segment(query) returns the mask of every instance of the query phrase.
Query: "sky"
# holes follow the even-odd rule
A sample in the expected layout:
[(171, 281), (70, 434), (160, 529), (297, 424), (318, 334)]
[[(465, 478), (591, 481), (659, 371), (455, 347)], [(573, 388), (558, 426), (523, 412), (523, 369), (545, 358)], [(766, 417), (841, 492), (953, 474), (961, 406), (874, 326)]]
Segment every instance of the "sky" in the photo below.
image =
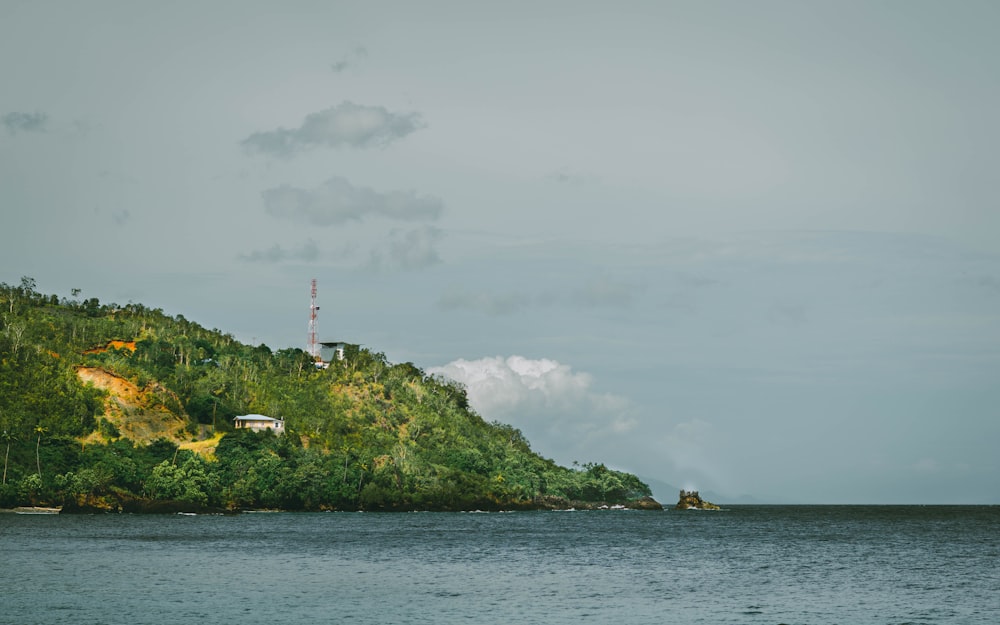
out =
[(15, 284), (30, 275), (41, 292), (152, 306), (273, 349), (307, 346), (310, 279), (318, 280), (319, 338), (355, 343), (464, 383), (479, 415), (520, 428), (537, 452), (564, 465), (594, 462), (730, 500), (799, 503), (1000, 503), (1000, 196), (996, 153), (1000, 140), (1000, 4), (991, 1), (523, 2), (0, 1), (0, 281)]

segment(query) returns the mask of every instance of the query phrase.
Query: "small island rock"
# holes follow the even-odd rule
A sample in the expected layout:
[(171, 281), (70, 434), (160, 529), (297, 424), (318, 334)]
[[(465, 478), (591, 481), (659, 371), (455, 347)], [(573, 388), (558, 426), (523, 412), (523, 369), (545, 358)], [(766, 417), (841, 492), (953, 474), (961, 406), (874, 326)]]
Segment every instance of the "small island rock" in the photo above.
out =
[(697, 491), (691, 491), (681, 490), (676, 509), (690, 509), (713, 510), (720, 510), (719, 506), (703, 500)]

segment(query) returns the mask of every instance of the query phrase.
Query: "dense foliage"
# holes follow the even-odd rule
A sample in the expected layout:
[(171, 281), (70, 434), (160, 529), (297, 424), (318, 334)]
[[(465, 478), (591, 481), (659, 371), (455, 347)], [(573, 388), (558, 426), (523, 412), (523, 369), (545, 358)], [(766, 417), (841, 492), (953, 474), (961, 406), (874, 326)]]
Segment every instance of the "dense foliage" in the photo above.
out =
[[(593, 463), (570, 470), (534, 453), (520, 431), (508, 425), (486, 422), (469, 407), (465, 391), (457, 382), (426, 374), (411, 363), (390, 364), (382, 354), (349, 345), (344, 358), (320, 370), (304, 350), (243, 345), (227, 334), (138, 304), (102, 304), (96, 299), (70, 299), (37, 293), (33, 279), (23, 277), (19, 286), (0, 284), (0, 452), (3, 464), (0, 506), (67, 503), (115, 508), (131, 501), (167, 500), (230, 508), (335, 509), (458, 509), (528, 507), (556, 499), (618, 503), (649, 495), (649, 488), (633, 476)], [(159, 407), (187, 419), (186, 440), (127, 440), (104, 416), (107, 397), (76, 374), (80, 367), (96, 368), (124, 378), (156, 395)], [(284, 436), (231, 429), (234, 415), (260, 413), (285, 419), (287, 432)], [(213, 454), (199, 454), (184, 448), (184, 443), (221, 435)]]

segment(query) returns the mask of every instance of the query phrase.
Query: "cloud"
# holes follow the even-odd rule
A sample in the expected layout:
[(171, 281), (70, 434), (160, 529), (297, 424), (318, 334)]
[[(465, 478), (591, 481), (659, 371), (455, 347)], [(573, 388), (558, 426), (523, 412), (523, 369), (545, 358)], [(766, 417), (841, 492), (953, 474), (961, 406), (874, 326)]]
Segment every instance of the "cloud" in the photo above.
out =
[(265, 250), (254, 250), (247, 254), (240, 254), (239, 259), (251, 262), (272, 263), (278, 263), (288, 261), (314, 262), (320, 258), (320, 251), (316, 242), (310, 239), (304, 245), (297, 249), (291, 250), (287, 250), (276, 244)]
[(268, 264), (276, 264), (288, 262), (311, 263), (319, 261), (336, 262), (345, 267), (352, 267), (356, 270), (379, 271), (409, 270), (423, 268), (441, 262), (436, 246), (441, 236), (440, 229), (426, 227), (410, 230), (394, 229), (389, 232), (387, 241), (383, 245), (372, 247), (359, 245), (357, 241), (352, 241), (344, 245), (331, 247), (326, 246), (321, 250), (316, 241), (311, 239), (297, 248), (287, 248), (277, 243), (268, 248), (254, 250), (237, 255), (238, 259), (246, 262)]
[(48, 119), (48, 115), (40, 112), (33, 113), (11, 112), (0, 118), (8, 133), (14, 136), (18, 132), (45, 132)]
[(366, 48), (362, 46), (358, 46), (342, 58), (341, 60), (331, 64), (331, 70), (335, 73), (341, 73), (346, 70), (355, 65), (358, 60), (367, 58), (368, 54)]
[(275, 130), (254, 133), (242, 141), (243, 147), (249, 151), (283, 157), (289, 157), (301, 151), (316, 147), (346, 147), (359, 148), (384, 147), (396, 140), (400, 139), (425, 126), (420, 115), (416, 113), (399, 114), (390, 112), (383, 107), (357, 105), (347, 100), (338, 105), (306, 116), (302, 124), (296, 129), (279, 128)]
[(412, 191), (395, 191), (381, 193), (365, 187), (356, 187), (343, 177), (334, 176), (317, 189), (309, 190), (285, 185), (262, 192), (266, 212), (274, 217), (299, 221), (319, 226), (328, 226), (352, 221), (360, 221), (367, 217), (381, 217), (394, 220), (409, 221), (437, 219), (443, 210), (443, 201), (432, 196), (418, 196)]
[(637, 422), (631, 415), (633, 408), (628, 399), (614, 395), (593, 391), (593, 377), (587, 373), (573, 371), (570, 366), (551, 359), (531, 359), (515, 355), (505, 358), (500, 356), (469, 360), (460, 359), (427, 371), (453, 379), (465, 385), (471, 406), (487, 419), (505, 422), (530, 432), (529, 439), (540, 449), (582, 450), (587, 443), (628, 432), (637, 426)]
[(388, 269), (419, 269), (441, 262), (435, 246), (441, 237), (441, 232), (438, 228), (429, 227), (405, 230), (393, 229), (389, 234), (389, 240), (385, 248), (373, 250), (370, 257), (369, 268), (377, 270)]

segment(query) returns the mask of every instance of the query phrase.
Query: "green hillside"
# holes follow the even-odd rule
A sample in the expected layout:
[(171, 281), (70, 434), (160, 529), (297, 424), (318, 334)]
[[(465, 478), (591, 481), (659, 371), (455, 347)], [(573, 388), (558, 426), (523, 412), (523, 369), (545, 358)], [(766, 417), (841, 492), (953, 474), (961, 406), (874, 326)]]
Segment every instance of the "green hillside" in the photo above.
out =
[[(591, 463), (575, 469), (559, 466), (533, 452), (520, 431), (508, 425), (487, 422), (470, 408), (464, 388), (453, 381), (428, 375), (411, 363), (392, 364), (380, 353), (348, 345), (344, 359), (319, 370), (305, 351), (244, 345), (223, 332), (137, 304), (101, 304), (98, 299), (62, 298), (37, 292), (34, 280), (24, 277), (18, 286), (0, 283), (0, 457), (3, 461), (0, 506), (63, 505), (67, 509), (157, 510), (171, 506), (305, 510), (412, 510), (523, 509), (629, 503), (650, 495), (649, 487), (634, 476)], [(287, 432), (281, 436), (232, 429), (234, 416), (253, 413), (285, 419)]]

